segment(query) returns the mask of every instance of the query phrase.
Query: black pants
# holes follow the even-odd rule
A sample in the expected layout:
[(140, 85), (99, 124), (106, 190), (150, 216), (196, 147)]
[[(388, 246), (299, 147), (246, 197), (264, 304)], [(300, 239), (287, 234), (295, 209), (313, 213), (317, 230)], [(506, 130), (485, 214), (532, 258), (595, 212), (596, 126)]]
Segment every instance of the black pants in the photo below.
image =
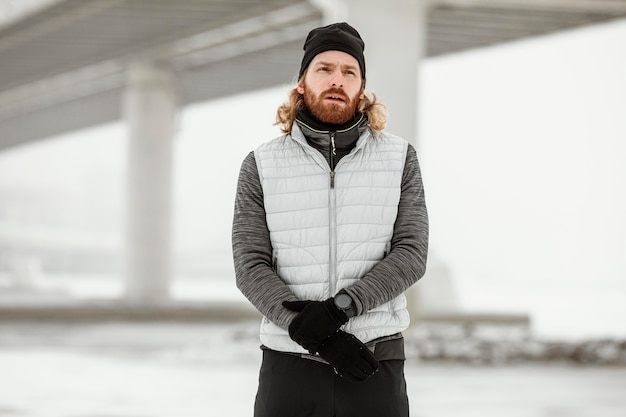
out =
[(254, 417), (409, 417), (409, 409), (404, 372), (404, 361), (398, 360), (380, 361), (380, 371), (365, 382), (358, 384), (348, 382), (336, 375), (333, 369), (327, 364), (293, 355), (264, 349), (255, 406)]

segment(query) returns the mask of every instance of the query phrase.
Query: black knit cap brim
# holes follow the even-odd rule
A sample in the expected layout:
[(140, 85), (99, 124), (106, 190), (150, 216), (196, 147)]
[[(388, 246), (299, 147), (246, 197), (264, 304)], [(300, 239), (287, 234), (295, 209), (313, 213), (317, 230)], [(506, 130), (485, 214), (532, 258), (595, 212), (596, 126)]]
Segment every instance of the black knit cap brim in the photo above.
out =
[(335, 50), (347, 53), (354, 57), (359, 64), (362, 79), (365, 79), (364, 43), (357, 30), (352, 27), (348, 23), (342, 22), (314, 29), (309, 33), (303, 47), (304, 53), (298, 78), (301, 78), (314, 57), (323, 52), (331, 50)]

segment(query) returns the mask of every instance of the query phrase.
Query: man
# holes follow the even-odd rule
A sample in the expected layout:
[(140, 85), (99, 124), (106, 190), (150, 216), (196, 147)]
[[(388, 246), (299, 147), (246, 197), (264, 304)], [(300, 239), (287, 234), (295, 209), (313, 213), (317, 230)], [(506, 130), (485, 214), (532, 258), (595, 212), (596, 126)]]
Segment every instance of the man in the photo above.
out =
[(403, 292), (425, 273), (428, 239), (428, 222), (421, 177), (415, 149), (405, 140), (382, 131), (386, 122), (382, 105), (364, 93), (365, 75), (364, 43), (357, 31), (345, 22), (313, 29), (307, 37), (298, 81), (287, 102), (278, 109), (277, 121), (285, 134), (261, 146), (247, 156), (241, 167), (236, 197), (232, 238), (237, 287), (264, 316), (260, 332), (263, 355), (254, 417), (346, 417), (408, 417), (408, 401), (404, 376), (404, 347), (402, 333), (410, 323)]

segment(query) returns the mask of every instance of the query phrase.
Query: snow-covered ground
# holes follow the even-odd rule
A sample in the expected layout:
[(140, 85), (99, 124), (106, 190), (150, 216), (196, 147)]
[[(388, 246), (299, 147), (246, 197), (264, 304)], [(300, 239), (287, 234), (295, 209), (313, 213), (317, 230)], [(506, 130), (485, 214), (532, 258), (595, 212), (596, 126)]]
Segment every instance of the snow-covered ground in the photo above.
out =
[[(260, 361), (257, 336), (258, 322), (253, 321), (227, 324), (152, 323), (107, 323), (74, 325), (0, 323), (0, 416), (52, 417), (162, 417), (251, 416)], [(623, 417), (626, 413), (626, 369), (605, 367), (569, 367), (558, 364), (490, 367), (426, 364), (412, 361), (407, 363), (406, 375), (411, 403), (411, 417), (559, 417)]]

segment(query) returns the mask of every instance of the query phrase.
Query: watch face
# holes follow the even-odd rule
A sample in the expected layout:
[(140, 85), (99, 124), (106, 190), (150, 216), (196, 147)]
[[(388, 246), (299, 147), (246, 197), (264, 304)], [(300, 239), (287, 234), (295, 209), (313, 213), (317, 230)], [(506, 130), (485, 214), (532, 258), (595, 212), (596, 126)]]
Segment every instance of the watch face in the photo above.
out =
[(345, 294), (340, 294), (335, 297), (335, 303), (338, 308), (342, 310), (346, 310), (346, 309), (350, 308), (352, 301), (351, 297)]

